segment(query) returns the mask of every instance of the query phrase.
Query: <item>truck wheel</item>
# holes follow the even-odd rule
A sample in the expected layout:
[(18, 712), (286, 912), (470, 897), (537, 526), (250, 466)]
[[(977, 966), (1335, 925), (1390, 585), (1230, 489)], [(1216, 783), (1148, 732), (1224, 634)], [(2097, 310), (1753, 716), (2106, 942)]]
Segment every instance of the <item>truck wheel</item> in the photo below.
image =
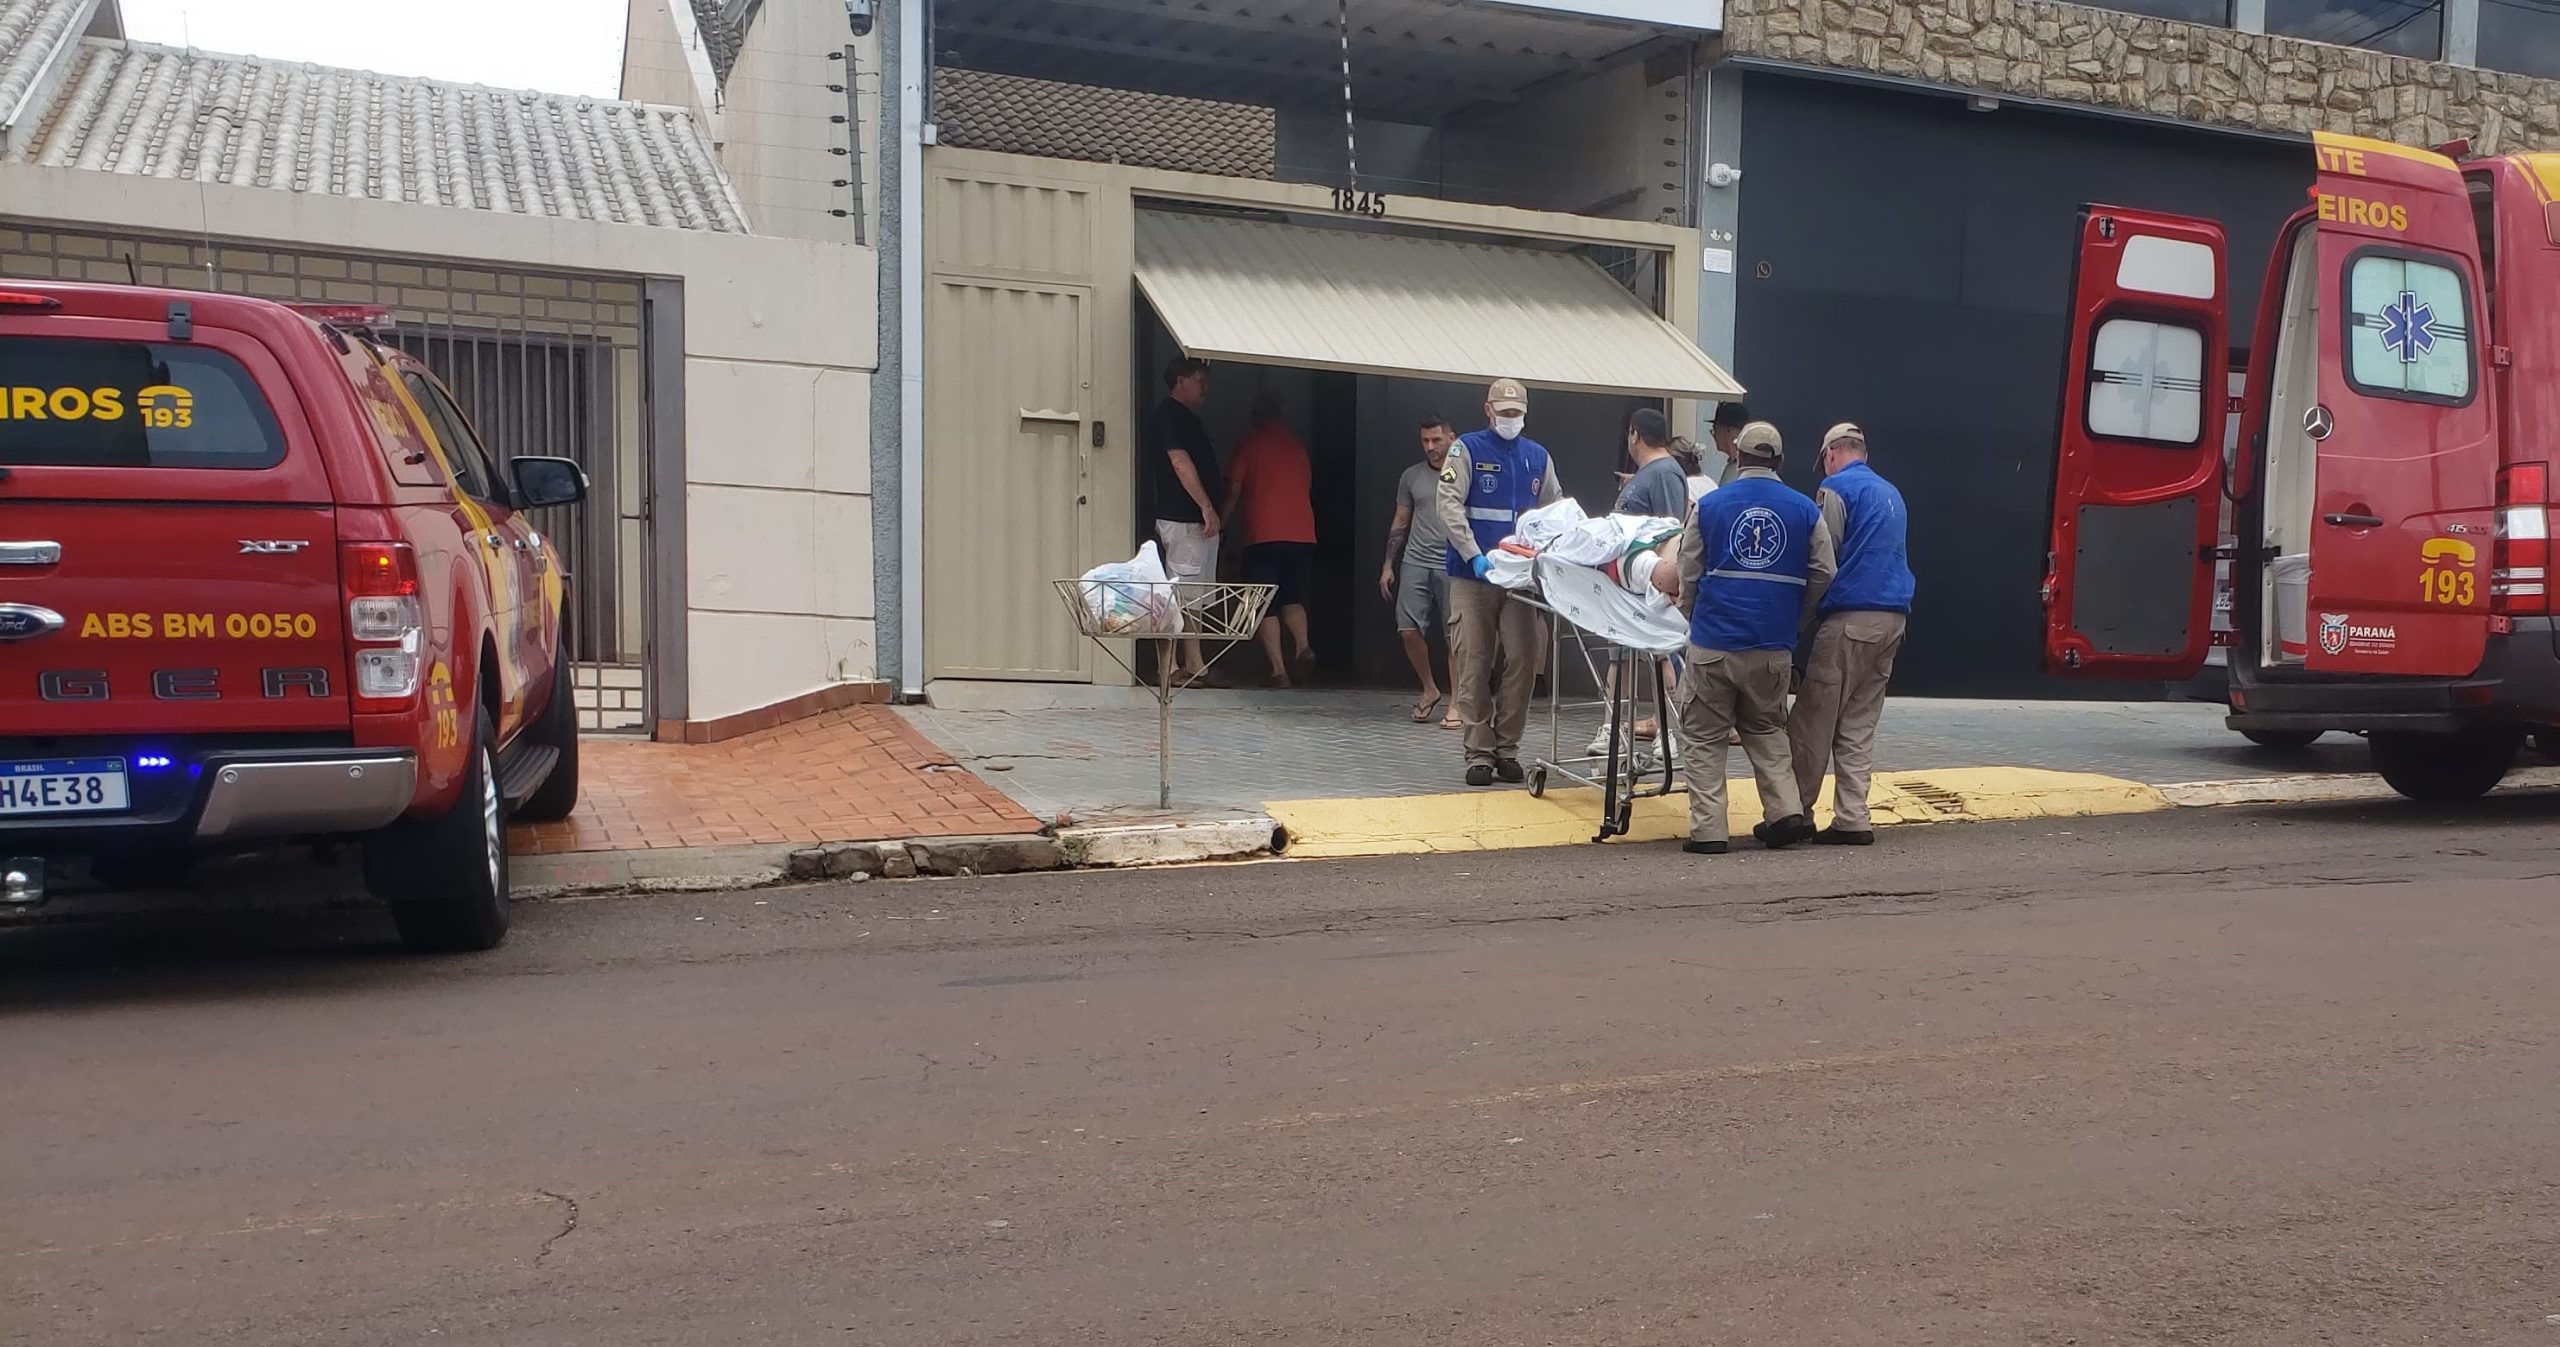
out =
[(2297, 751), (2308, 747), (2322, 737), (2323, 731), (2281, 730), (2243, 730), (2241, 735), (2253, 744), (2269, 749), (2285, 751)]
[(368, 889), (387, 903), (402, 943), (416, 952), (477, 952), (501, 944), (509, 927), (508, 871), (503, 800), (497, 782), (494, 728), (485, 714), (475, 714), (475, 748), (458, 802), (440, 818), (403, 820), (370, 839), (365, 846), (365, 872)]
[(580, 786), (578, 717), (575, 702), (573, 671), (564, 646), (559, 652), (552, 698), (541, 718), (526, 731), (532, 744), (556, 749), (558, 759), (541, 786), (516, 809), (515, 817), (530, 823), (556, 822), (568, 818), (578, 802)]
[(2398, 794), (2421, 803), (2451, 803), (2473, 799), (2493, 789), (2506, 775), (2518, 753), (2522, 737), (2514, 732), (2493, 730), (2451, 734), (2376, 732), (2368, 736), (2376, 770)]

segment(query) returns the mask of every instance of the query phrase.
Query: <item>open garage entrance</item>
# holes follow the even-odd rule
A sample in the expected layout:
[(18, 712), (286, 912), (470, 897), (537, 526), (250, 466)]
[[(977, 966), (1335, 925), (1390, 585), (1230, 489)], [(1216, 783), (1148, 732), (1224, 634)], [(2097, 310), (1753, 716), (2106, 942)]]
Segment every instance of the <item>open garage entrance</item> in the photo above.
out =
[(1278, 395), (1317, 468), (1319, 682), (1397, 682), (1400, 644), (1377, 582), (1398, 476), (1418, 456), (1416, 422), (1437, 413), (1463, 431), (1481, 427), (1484, 384), (1513, 376), (1533, 388), (1532, 433), (1556, 453), (1566, 487), (1593, 509), (1608, 505), (1630, 406), (1663, 404), (1683, 427), (1734, 386), (1694, 345), (1703, 254), (1695, 227), (1705, 38), (1722, 10), (1567, 0), (1368, 0), (1347, 9), (1329, 0), (937, 0), (923, 177), (925, 410), (922, 533), (927, 680), (1116, 682), (1122, 675), (1057, 612), (1050, 581), (1129, 556), (1153, 530), (1138, 450), (1166, 361), (1181, 352), (1213, 362), (1211, 429), (1223, 452), (1241, 432), (1255, 391)]
[[(1460, 434), (1482, 428), (1485, 385), (1493, 377), (1519, 377), (1533, 390), (1529, 434), (1551, 450), (1564, 491), (1599, 512), (1615, 497), (1628, 413), (1639, 407), (1735, 395), (1736, 385), (1658, 316), (1661, 253), (1440, 231), (1391, 232), (1144, 204), (1137, 215), (1138, 404), (1150, 407), (1162, 394), (1159, 372), (1180, 355), (1211, 360), (1214, 374), (1204, 417), (1224, 463), (1248, 429), (1253, 400), (1268, 392), (1310, 453), (1318, 538), (1317, 565), (1307, 604), (1322, 685), (1400, 685), (1409, 678), (1391, 605), (1378, 586), (1401, 475), (1420, 458), (1420, 423), (1439, 417)], [(1138, 532), (1151, 534), (1150, 472), (1139, 464)], [(1263, 667), (1253, 652), (1234, 652), (1229, 674), (1248, 680)], [(1241, 579), (1241, 538), (1220, 550), (1227, 578)]]
[(1554, 452), (1566, 490), (1597, 510), (1613, 499), (1629, 409), (1662, 405), (1690, 424), (1700, 403), (1739, 395), (1738, 385), (1692, 343), (1698, 261), (1693, 230), (1425, 199), (1399, 201), (1400, 218), (1344, 220), (1320, 188), (962, 151), (930, 155), (926, 514), (927, 648), (934, 678), (1086, 682), (1118, 676), (1056, 612), (1048, 582), (1130, 554), (1151, 530), (1139, 459), (1139, 420), (1162, 394), (1158, 373), (1176, 352), (1203, 357), (1228, 373), (1213, 380), (1212, 434), (1231, 444), (1256, 390), (1278, 394), (1317, 465), (1321, 682), (1397, 682), (1401, 666), (1393, 621), (1375, 586), (1398, 474), (1417, 456), (1415, 426), (1433, 412), (1465, 430), (1481, 427), (1484, 383), (1508, 375), (1533, 388), (1532, 433)]

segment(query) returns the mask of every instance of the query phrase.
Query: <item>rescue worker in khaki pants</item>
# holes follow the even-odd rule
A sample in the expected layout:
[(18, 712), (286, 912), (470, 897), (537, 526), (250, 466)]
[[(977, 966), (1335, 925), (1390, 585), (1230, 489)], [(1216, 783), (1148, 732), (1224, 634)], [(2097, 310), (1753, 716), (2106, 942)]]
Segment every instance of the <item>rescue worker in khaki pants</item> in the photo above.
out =
[(1907, 510), (1900, 492), (1869, 466), (1867, 444), (1860, 426), (1843, 422), (1827, 431), (1822, 448), (1823, 483), (1816, 499), (1826, 526), (1838, 543), (1838, 574), (1821, 600), (1804, 679), (1789, 722), (1795, 780), (1803, 802), (1811, 806), (1827, 769), (1834, 775), (1834, 821), (1813, 839), (1817, 845), (1868, 846), (1875, 839), (1868, 807), (1874, 741), (1896, 655), (1904, 639), (1915, 586), (1906, 551)]
[[(1445, 457), (1437, 504), (1450, 543), (1447, 555), (1449, 630), (1455, 711), (1463, 725), (1467, 785), (1477, 787), (1526, 779), (1518, 754), (1542, 657), (1543, 629), (1535, 610), (1485, 579), (1490, 563), (1488, 553), (1514, 532), (1521, 513), (1562, 498), (1548, 450), (1524, 434), (1528, 392), (1519, 382), (1505, 378), (1492, 382), (1484, 409), (1489, 428), (1462, 436)], [(1491, 687), (1497, 651), (1503, 663), (1500, 687)]]
[(1816, 831), (1798, 789), (1786, 733), (1787, 701), (1795, 642), (1835, 574), (1833, 542), (1816, 504), (1777, 478), (1783, 443), (1774, 425), (1754, 421), (1735, 438), (1733, 456), (1740, 471), (1695, 506), (1680, 551), (1680, 597), (1692, 627), (1678, 689), (1684, 770), (1690, 793), (1691, 828), (1684, 850), (1694, 854), (1725, 854), (1730, 836), (1725, 771), (1731, 737), (1737, 726), (1761, 797), (1764, 816), (1753, 835), (1773, 850), (1811, 839)]

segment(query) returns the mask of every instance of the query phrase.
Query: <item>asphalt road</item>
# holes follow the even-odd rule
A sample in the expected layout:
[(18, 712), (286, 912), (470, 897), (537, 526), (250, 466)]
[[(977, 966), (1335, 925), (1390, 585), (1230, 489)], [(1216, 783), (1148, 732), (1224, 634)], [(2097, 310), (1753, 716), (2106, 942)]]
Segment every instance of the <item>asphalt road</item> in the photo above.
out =
[(499, 954), (445, 963), (399, 957), (372, 918), (13, 932), (0, 941), (0, 1339), (13, 1343), (1096, 1344), (2560, 1344), (2560, 851), (2560, 798), (2437, 816), (2379, 807), (1905, 831), (1874, 851), (1692, 860), (1664, 847), (916, 884), (535, 906)]

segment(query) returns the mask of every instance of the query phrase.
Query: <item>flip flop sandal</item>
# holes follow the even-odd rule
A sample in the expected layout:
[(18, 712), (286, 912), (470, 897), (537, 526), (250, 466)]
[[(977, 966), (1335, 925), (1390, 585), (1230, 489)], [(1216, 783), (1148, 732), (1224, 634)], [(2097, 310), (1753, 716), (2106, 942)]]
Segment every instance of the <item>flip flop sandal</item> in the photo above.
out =
[(1436, 696), (1425, 702), (1418, 702), (1413, 709), (1412, 718), (1413, 723), (1430, 723), (1435, 717), (1444, 698)]

